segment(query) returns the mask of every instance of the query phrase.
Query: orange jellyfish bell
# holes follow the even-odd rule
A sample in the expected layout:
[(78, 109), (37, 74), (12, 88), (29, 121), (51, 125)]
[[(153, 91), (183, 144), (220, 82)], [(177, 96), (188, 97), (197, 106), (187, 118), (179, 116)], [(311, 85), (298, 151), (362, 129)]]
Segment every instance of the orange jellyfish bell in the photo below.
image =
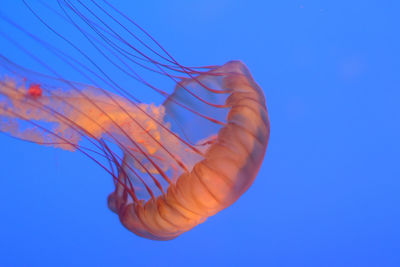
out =
[[(263, 93), (261, 89), (254, 81), (245, 65), (238, 61), (232, 61), (214, 70), (183, 82), (184, 86), (191, 89), (197, 95), (191, 96), (178, 84), (170, 99), (175, 98), (184, 99), (188, 105), (196, 106), (196, 111), (203, 111), (209, 114), (217, 114), (222, 123), (221, 127), (215, 135), (208, 136), (212, 141), (202, 153), (202, 157), (195, 161), (189, 169), (178, 177), (175, 182), (171, 183), (164, 194), (144, 202), (139, 200), (131, 202), (127, 197), (126, 184), (116, 183), (116, 189), (109, 197), (108, 204), (111, 210), (118, 214), (123, 225), (137, 235), (151, 239), (162, 240), (168, 240), (174, 238), (205, 220), (235, 202), (252, 184), (258, 172), (264, 157), (270, 132), (268, 116)], [(195, 98), (200, 94), (207, 100), (216, 99), (216, 95), (201, 88), (201, 84), (213, 84), (217, 88), (226, 93), (219, 97), (220, 104), (228, 109), (218, 115), (218, 107), (211, 107)], [(192, 127), (194, 135), (198, 130), (208, 129), (208, 121), (203, 118), (203, 123), (197, 122), (195, 126), (190, 118), (180, 123), (183, 128)], [(164, 104), (167, 115), (174, 114), (182, 109), (172, 101), (168, 100)], [(120, 179), (125, 180), (126, 171), (120, 173)], [(125, 156), (124, 162), (130, 162), (129, 156)]]
[[(68, 81), (27, 50), (22, 51), (51, 71), (51, 75), (39, 73), (20, 66), (0, 53), (0, 130), (20, 139), (72, 151), (80, 151), (92, 159), (108, 172), (113, 178), (115, 189), (108, 197), (108, 207), (119, 216), (121, 223), (132, 232), (145, 238), (157, 240), (170, 240), (191, 229), (236, 201), (251, 185), (256, 177), (262, 163), (267, 146), (270, 132), (267, 110), (263, 91), (253, 79), (247, 67), (241, 61), (232, 61), (220, 66), (212, 66), (200, 68), (186, 67), (178, 63), (146, 32), (128, 18), (129, 25), (133, 26), (157, 47), (157, 51), (136, 36), (129, 41), (111, 27), (104, 28), (96, 16), (89, 19), (66, 2), (61, 6), (81, 18), (95, 33), (87, 32), (73, 23), (110, 64), (120, 74), (138, 82), (164, 98), (161, 105), (139, 101), (132, 93), (117, 83), (96, 64), (92, 69), (30, 33), (28, 35), (57, 56), (72, 66), (74, 70), (93, 78), (92, 85)], [(175, 88), (170, 94), (142, 78), (131, 65), (175, 82)], [(154, 56), (158, 61), (131, 44), (132, 39), (146, 51)], [(123, 14), (104, 1), (118, 15), (127, 19)], [(117, 28), (129, 36), (128, 27)], [(104, 15), (110, 19), (110, 14), (98, 5)], [(107, 89), (97, 83), (100, 79)], [(82, 54), (84, 58), (91, 58), (86, 54)], [(112, 36), (108, 40), (103, 36)]]

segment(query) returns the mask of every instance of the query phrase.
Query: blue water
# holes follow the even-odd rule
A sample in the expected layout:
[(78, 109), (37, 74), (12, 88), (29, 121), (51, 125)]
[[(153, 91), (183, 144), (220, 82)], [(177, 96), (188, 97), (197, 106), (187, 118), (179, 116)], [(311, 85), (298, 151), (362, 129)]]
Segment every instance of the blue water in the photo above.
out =
[[(400, 204), (399, 129), (400, 73), (398, 1), (273, 1), (205, 0), (137, 1), (112, 1), (149, 31), (181, 62), (188, 65), (222, 64), (230, 59), (240, 59), (246, 63), (265, 93), (271, 121), (271, 137), (264, 163), (254, 184), (235, 204), (173, 241), (159, 242), (139, 238), (123, 228), (118, 219), (106, 206), (106, 197), (112, 190), (111, 177), (82, 154), (41, 147), (0, 135), (0, 266), (400, 266)], [(0, 2), (0, 11), (18, 21), (31, 31), (44, 34), (43, 28), (19, 1)], [(23, 64), (30, 59), (0, 37), (0, 52)], [(0, 20), (0, 29), (20, 41), (17, 32)], [(40, 48), (32, 47), (32, 53), (41, 55)]]

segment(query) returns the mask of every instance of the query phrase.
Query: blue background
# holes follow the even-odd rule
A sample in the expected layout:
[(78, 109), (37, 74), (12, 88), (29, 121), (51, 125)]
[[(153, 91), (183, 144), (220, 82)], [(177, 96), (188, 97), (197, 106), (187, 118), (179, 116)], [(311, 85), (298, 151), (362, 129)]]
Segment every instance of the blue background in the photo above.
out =
[[(188, 65), (222, 64), (230, 59), (240, 59), (246, 63), (265, 92), (271, 123), (271, 137), (264, 163), (254, 185), (235, 204), (173, 241), (159, 242), (142, 239), (128, 232), (106, 206), (106, 197), (112, 189), (111, 177), (89, 159), (80, 154), (37, 146), (0, 135), (0, 266), (333, 266), (400, 266), (400, 209), (399, 126), (400, 74), (398, 1), (284, 1), (218, 0), (120, 1), (116, 5), (143, 26), (181, 62)], [(41, 34), (41, 27), (19, 1), (1, 1), (0, 10), (32, 31)], [(23, 64), (28, 59), (0, 38), (1, 52)], [(0, 27), (18, 39), (11, 29), (1, 20)]]

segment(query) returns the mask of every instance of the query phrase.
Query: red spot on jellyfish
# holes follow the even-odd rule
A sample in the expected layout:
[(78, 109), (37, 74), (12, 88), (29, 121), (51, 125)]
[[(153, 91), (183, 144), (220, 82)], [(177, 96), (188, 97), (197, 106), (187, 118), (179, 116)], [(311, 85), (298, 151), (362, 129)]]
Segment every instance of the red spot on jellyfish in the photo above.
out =
[(28, 96), (35, 98), (40, 98), (38, 97), (42, 96), (42, 90), (39, 84), (31, 84), (29, 87), (27, 92)]

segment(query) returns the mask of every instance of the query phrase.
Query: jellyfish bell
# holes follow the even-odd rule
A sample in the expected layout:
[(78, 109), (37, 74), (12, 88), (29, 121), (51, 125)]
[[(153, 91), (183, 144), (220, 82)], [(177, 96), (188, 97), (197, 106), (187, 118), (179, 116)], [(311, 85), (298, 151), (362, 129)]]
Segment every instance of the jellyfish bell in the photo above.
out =
[[(73, 151), (78, 150), (93, 159), (112, 176), (116, 188), (108, 197), (108, 207), (119, 216), (121, 223), (128, 229), (139, 236), (156, 240), (170, 240), (191, 229), (233, 203), (250, 187), (257, 175), (264, 157), (269, 137), (269, 120), (263, 92), (253, 79), (247, 67), (241, 61), (232, 61), (220, 66), (211, 66), (201, 70), (182, 66), (170, 56), (166, 65), (138, 52), (152, 66), (151, 70), (175, 82), (175, 89), (168, 94), (143, 80), (144, 84), (164, 96), (165, 100), (161, 105), (147, 104), (136, 100), (124, 91), (112, 92), (99, 86), (73, 82), (63, 78), (44, 75), (25, 68), (0, 55), (0, 71), (8, 75), (0, 75), (0, 130), (21, 139)], [(177, 71), (186, 77), (173, 76), (168, 70)], [(99, 157), (108, 162), (110, 167), (103, 163)]]
[[(188, 167), (188, 171), (181, 174), (177, 180), (167, 188), (166, 193), (154, 199), (150, 199), (145, 203), (130, 203), (123, 199), (124, 190), (121, 185), (117, 184), (116, 191), (109, 196), (109, 207), (119, 215), (122, 223), (131, 231), (146, 238), (164, 240), (172, 239), (202, 222), (208, 217), (215, 214), (235, 202), (252, 184), (261, 166), (267, 145), (269, 134), (269, 125), (267, 111), (263, 94), (260, 88), (254, 81), (245, 65), (238, 61), (232, 61), (208, 73), (204, 73), (195, 79), (185, 81), (188, 87), (193, 86), (193, 92), (198, 92), (197, 96), (205, 93), (210, 99), (216, 96), (200, 87), (199, 81), (213, 84), (219, 88), (227, 91), (220, 104), (226, 106), (226, 110), (215, 116), (224, 123), (216, 133), (212, 132), (212, 127), (207, 125), (213, 123), (204, 119), (192, 128), (186, 126), (193, 123), (192, 119), (187, 118), (183, 121), (178, 121), (178, 125), (185, 129), (194, 129), (193, 135), (197, 134), (197, 128), (205, 133), (211, 131), (205, 138), (212, 137), (212, 142), (208, 144), (201, 157)], [(186, 92), (180, 92), (183, 88), (178, 85), (171, 97), (184, 94), (186, 103), (198, 102), (198, 110), (211, 114), (219, 109), (196, 100), (194, 96), (189, 97)], [(166, 114), (175, 114), (181, 108), (168, 100), (163, 104), (166, 108)]]

